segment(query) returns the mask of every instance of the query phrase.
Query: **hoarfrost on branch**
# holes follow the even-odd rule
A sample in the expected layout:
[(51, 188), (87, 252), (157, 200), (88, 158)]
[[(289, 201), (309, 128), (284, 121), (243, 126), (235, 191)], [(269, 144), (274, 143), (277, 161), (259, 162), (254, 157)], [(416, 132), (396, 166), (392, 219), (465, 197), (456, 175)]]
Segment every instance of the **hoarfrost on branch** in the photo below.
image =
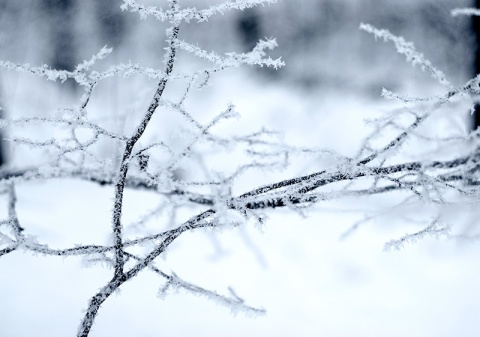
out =
[[(421, 230), (387, 243), (385, 249), (397, 248), (428, 235), (450, 237), (451, 224), (442, 223), (441, 206), (478, 203), (480, 148), (478, 132), (468, 133), (461, 130), (444, 136), (426, 134), (419, 130), (441, 110), (451, 110), (462, 100), (471, 105), (471, 95), (479, 93), (479, 77), (455, 88), (441, 71), (436, 68), (409, 42), (386, 31), (363, 23), (359, 28), (396, 46), (397, 52), (405, 56), (412, 65), (418, 65), (447, 89), (434, 97), (416, 97), (399, 94), (386, 89), (381, 93), (385, 98), (398, 100), (402, 108), (370, 122), (372, 133), (364, 139), (357, 154), (349, 157), (324, 149), (295, 147), (284, 143), (278, 132), (264, 128), (255, 133), (225, 138), (215, 134), (216, 125), (239, 114), (232, 103), (203, 125), (184, 104), (192, 90), (203, 88), (216, 72), (243, 65), (278, 68), (284, 65), (283, 60), (267, 57), (267, 51), (277, 46), (274, 39), (261, 40), (249, 53), (228, 53), (223, 55), (205, 50), (180, 38), (182, 25), (195, 19), (199, 24), (217, 14), (275, 3), (271, 0), (230, 1), (204, 9), (182, 8), (177, 0), (170, 0), (170, 8), (148, 7), (134, 0), (124, 0), (122, 9), (139, 13), (142, 19), (153, 17), (170, 25), (166, 32), (167, 47), (165, 51), (163, 69), (152, 69), (129, 63), (118, 64), (102, 72), (91, 70), (96, 63), (107, 57), (113, 51), (107, 47), (71, 71), (52, 69), (45, 64), (37, 67), (1, 61), (0, 68), (28, 73), (53, 81), (73, 80), (85, 90), (84, 95), (75, 107), (59, 109), (59, 115), (5, 119), (1, 127), (20, 129), (26, 126), (46, 125), (65, 131), (62, 137), (40, 139), (27, 135), (9, 139), (13, 146), (47, 150), (48, 160), (43, 164), (31, 167), (7, 166), (0, 171), (0, 186), (9, 199), (7, 218), (0, 221), (0, 256), (21, 250), (48, 256), (84, 256), (89, 263), (101, 263), (112, 269), (112, 278), (90, 300), (76, 336), (88, 336), (98, 312), (105, 300), (127, 282), (144, 270), (150, 270), (165, 281), (158, 294), (165, 297), (173, 288), (204, 296), (230, 308), (234, 312), (261, 314), (265, 311), (248, 305), (232, 290), (224, 295), (187, 282), (174, 273), (168, 274), (157, 267), (154, 262), (183, 233), (202, 229), (241, 225), (249, 221), (264, 223), (266, 209), (287, 207), (299, 212), (324, 200), (402, 192), (406, 196), (402, 203), (425, 203), (438, 208), (438, 215)], [(64, 249), (56, 249), (41, 242), (41, 238), (32, 237), (22, 225), (16, 211), (16, 186), (32, 180), (49, 180), (55, 178), (72, 178), (114, 187), (110, 245), (79, 245)], [(122, 75), (126, 77), (134, 74), (142, 75), (158, 81), (154, 95), (144, 109), (137, 125), (131, 134), (117, 133), (90, 117), (89, 106), (98, 83), (106, 78)], [(182, 224), (174, 224), (168, 229), (135, 238), (126, 237), (122, 218), (124, 189), (143, 189), (162, 196), (165, 203), (136, 223), (138, 227), (168, 207), (175, 208), (188, 205), (203, 209)], [(262, 186), (238, 195), (233, 195), (232, 186), (237, 178), (252, 169), (283, 169), (294, 154), (316, 154), (333, 158), (336, 163), (327, 169)], [(176, 150), (163, 141), (143, 143), (143, 137), (154, 115), (166, 112), (180, 115), (189, 126), (185, 130), (186, 146)], [(247, 161), (231, 173), (217, 173), (215, 169), (201, 163), (199, 149), (206, 146), (228, 148), (247, 145)], [(180, 52), (188, 53), (207, 61), (210, 65), (193, 73), (183, 74), (177, 57)], [(100, 140), (113, 142), (122, 151), (118, 162), (113, 162), (99, 156), (94, 147)], [(174, 172), (185, 161), (203, 173), (204, 181), (175, 180)], [(435, 144), (436, 149), (419, 160), (409, 160), (408, 141), (424, 144)], [(172, 81), (186, 84), (177, 101), (165, 99), (164, 91)], [(453, 14), (479, 15), (477, 10), (458, 9)], [(78, 138), (79, 129), (90, 131), (88, 140)], [(461, 155), (456, 151), (446, 151), (439, 157), (440, 149), (463, 148)], [(155, 160), (159, 152), (168, 159)], [(333, 190), (322, 190), (327, 186), (341, 186)]]

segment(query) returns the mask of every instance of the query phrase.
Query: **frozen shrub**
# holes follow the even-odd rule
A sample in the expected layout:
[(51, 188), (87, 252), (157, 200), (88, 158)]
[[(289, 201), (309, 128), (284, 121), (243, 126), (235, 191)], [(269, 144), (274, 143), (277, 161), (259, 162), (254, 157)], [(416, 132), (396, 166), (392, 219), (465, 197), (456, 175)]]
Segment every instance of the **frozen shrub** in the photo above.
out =
[[(480, 77), (475, 78), (460, 86), (455, 86), (410, 43), (388, 31), (364, 24), (359, 27), (377, 38), (394, 44), (398, 52), (441, 84), (443, 91), (432, 97), (414, 97), (383, 90), (383, 97), (398, 100), (401, 108), (371, 122), (372, 132), (360, 145), (357, 155), (349, 157), (328, 150), (294, 147), (284, 143), (277, 132), (265, 128), (247, 135), (224, 138), (215, 134), (215, 126), (225, 120), (240, 116), (231, 103), (205, 123), (201, 123), (186, 107), (185, 102), (193, 90), (202, 90), (219, 71), (244, 65), (277, 68), (283, 66), (281, 59), (271, 59), (266, 52), (277, 45), (274, 39), (260, 40), (250, 52), (221, 54), (205, 50), (181, 37), (182, 25), (195, 22), (200, 25), (215, 15), (232, 10), (244, 10), (260, 5), (272, 4), (274, 0), (229, 1), (203, 9), (183, 8), (178, 0), (169, 0), (169, 7), (148, 7), (134, 0), (125, 0), (121, 9), (138, 13), (141, 19), (152, 18), (169, 24), (163, 67), (154, 69), (130, 63), (121, 63), (102, 71), (91, 70), (95, 64), (108, 56), (113, 50), (106, 47), (90, 59), (76, 66), (73, 70), (53, 69), (45, 65), (36, 67), (3, 61), (0, 68), (28, 73), (53, 81), (73, 80), (85, 90), (81, 101), (74, 107), (61, 109), (51, 115), (4, 119), (1, 126), (17, 130), (44, 124), (58, 131), (54, 138), (38, 139), (30, 133), (10, 138), (13, 148), (25, 146), (33, 150), (46, 150), (43, 162), (33, 167), (16, 165), (15, 161), (0, 171), (0, 186), (9, 199), (8, 217), (0, 222), (0, 256), (19, 250), (54, 256), (84, 256), (90, 261), (102, 263), (112, 269), (112, 278), (89, 301), (77, 335), (88, 336), (98, 312), (110, 295), (147, 268), (165, 280), (159, 294), (164, 296), (172, 289), (182, 289), (205, 296), (227, 306), (234, 312), (262, 314), (265, 310), (248, 306), (233, 290), (226, 296), (190, 283), (176, 275), (163, 272), (154, 263), (182, 233), (228, 226), (240, 226), (249, 221), (263, 223), (266, 209), (286, 207), (299, 212), (324, 200), (354, 196), (363, 197), (394, 192), (404, 196), (399, 206), (415, 204), (429, 204), (431, 216), (420, 230), (387, 243), (385, 249), (396, 248), (427, 235), (453, 237), (447, 211), (453, 205), (478, 205), (478, 182), (479, 142), (478, 132), (469, 133), (462, 127), (441, 130), (428, 127), (429, 123), (454, 115), (461, 119), (466, 108), (474, 103), (473, 95), (479, 92)], [(30, 236), (17, 215), (15, 186), (34, 180), (49, 180), (55, 178), (73, 178), (113, 187), (114, 195), (111, 217), (111, 245), (79, 245), (65, 249), (56, 249), (41, 242), (42, 238)], [(135, 74), (146, 76), (158, 82), (150, 102), (144, 102), (144, 110), (129, 134), (111, 131), (108, 125), (90, 117), (89, 107), (98, 84), (104, 79), (116, 76), (130, 77)], [(127, 238), (122, 220), (125, 189), (142, 189), (161, 195), (168, 207), (177, 208), (186, 205), (195, 205), (194, 210), (202, 209), (184, 223), (174, 223), (171, 228), (135, 238)], [(283, 169), (294, 153), (317, 153), (333, 158), (335, 163), (327, 169), (262, 186), (235, 196), (231, 190), (238, 177), (252, 169)], [(185, 145), (175, 149), (166, 141), (145, 142), (143, 137), (154, 115), (162, 113), (174, 114), (182, 118), (187, 126), (181, 132)], [(247, 161), (231, 172), (216, 172), (214, 162), (205, 164), (198, 159), (205, 148), (232, 148), (246, 145)], [(122, 150), (118, 161), (99, 156), (94, 146), (101, 141), (111, 142)], [(191, 54), (203, 60), (207, 66), (185, 74), (178, 56), (182, 53)], [(194, 167), (201, 180), (178, 179), (178, 170), (185, 166)], [(176, 98), (166, 98), (165, 92), (171, 83), (183, 88)], [(163, 210), (161, 206), (140, 220), (146, 221)], [(454, 14), (478, 14), (471, 10), (459, 10)], [(415, 151), (420, 148), (425, 150), (420, 157)]]

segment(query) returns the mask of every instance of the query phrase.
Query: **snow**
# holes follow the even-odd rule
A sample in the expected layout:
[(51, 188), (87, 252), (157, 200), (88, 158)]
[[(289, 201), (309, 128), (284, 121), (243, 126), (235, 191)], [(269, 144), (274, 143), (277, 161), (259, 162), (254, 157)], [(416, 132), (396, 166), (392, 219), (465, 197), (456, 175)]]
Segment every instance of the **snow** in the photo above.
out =
[[(480, 328), (477, 318), (480, 304), (478, 242), (459, 239), (451, 240), (437, 234), (442, 229), (429, 214), (437, 207), (426, 202), (392, 208), (402, 198), (399, 194), (366, 198), (351, 196), (320, 202), (317, 207), (305, 210), (292, 208), (263, 211), (268, 220), (264, 224), (243, 223), (236, 213), (217, 203), (221, 223), (234, 220), (235, 225), (183, 233), (158, 260), (157, 267), (171, 276), (171, 286), (162, 294), (166, 281), (150, 270), (143, 270), (137, 277), (121, 286), (120, 291), (106, 300), (94, 324), (91, 336), (333, 336), (476, 336)], [(222, 157), (207, 153), (219, 179), (247, 160), (257, 159), (254, 152), (266, 150), (259, 145), (266, 141), (276, 144), (270, 154), (275, 160), (263, 162), (265, 170), (252, 169), (218, 189), (212, 197), (221, 200), (279, 180), (334, 167), (348, 156), (355, 156), (370, 127), (363, 120), (377, 118), (397, 103), (366, 98), (342, 91), (324, 89), (305, 93), (287, 83), (276, 84), (255, 78), (250, 71), (234, 69), (212, 77), (209, 87), (190, 93), (192, 101), (185, 101), (185, 111), (193, 110), (204, 126), (189, 124), (196, 132), (213, 128), (218, 136), (235, 136), (244, 141), (252, 152), (246, 154), (229, 143), (221, 144)], [(74, 335), (91, 297), (112, 278), (112, 266), (105, 259), (100, 263), (77, 257), (47, 257), (21, 250), (0, 257), (0, 335), (11, 337), (43, 336), (50, 337)], [(58, 249), (80, 244), (107, 245), (111, 243), (111, 216), (115, 188), (73, 179), (52, 179), (40, 182), (35, 180), (16, 185), (18, 217), (30, 238)], [(125, 193), (123, 220), (126, 238), (134, 239), (142, 233), (155, 234), (171, 225), (183, 223), (199, 210), (181, 209), (174, 215), (168, 207), (148, 222), (141, 219), (165, 200), (161, 195), (153, 192), (127, 189)], [(478, 210), (446, 205), (441, 216), (456, 225), (450, 230), (455, 234), (468, 233)], [(239, 306), (224, 308), (225, 300), (216, 294), (229, 296), (241, 304), (266, 309), (266, 315), (253, 317), (251, 312), (244, 314)], [(240, 59), (247, 63), (257, 63), (259, 54), (227, 54), (232, 66)], [(178, 149), (190, 147), (194, 132), (187, 130), (176, 137)], [(173, 127), (159, 118), (153, 125), (161, 127), (146, 131), (146, 140)], [(437, 79), (444, 83), (442, 75), (418, 54), (414, 55)], [(35, 82), (23, 81), (18, 88), (18, 97), (33, 90)], [(0, 211), (2, 220), (8, 216), (6, 196), (2, 195)], [(272, 170), (282, 165), (282, 153), (290, 152), (289, 163), (282, 171)], [(103, 117), (102, 104), (94, 104), (90, 115)], [(403, 40), (395, 40), (407, 54), (415, 50)], [(256, 52), (263, 56), (263, 49), (274, 45), (274, 40), (266, 40)], [(439, 121), (458, 120), (460, 115), (450, 116), (447, 110)], [(170, 189), (171, 176), (160, 176), (165, 183), (161, 188)], [(421, 232), (417, 222), (429, 220), (431, 225)], [(368, 28), (381, 37), (394, 38), (387, 32)], [(166, 100), (160, 108), (174, 110), (173, 103)], [(358, 222), (378, 212), (380, 216), (362, 224)], [(143, 67), (141, 72), (156, 77), (161, 75)], [(103, 58), (109, 51), (103, 48), (94, 58)], [(174, 166), (186, 169), (179, 158), (175, 158)], [(204, 297), (204, 289), (215, 291), (215, 296)], [(239, 137), (262, 130), (259, 137)], [(218, 55), (208, 53), (205, 58), (215, 61)], [(286, 133), (281, 137), (270, 130), (281, 130)], [(125, 1), (126, 6), (137, 6), (136, 1)], [(137, 67), (129, 64), (122, 67), (127, 71)], [(21, 165), (32, 158), (24, 159), (19, 149)], [(389, 242), (396, 250), (384, 251)], [(388, 92), (389, 98), (397, 98), (396, 93)], [(221, 7), (211, 7), (211, 11), (222, 11)], [(193, 180), (196, 172), (186, 172)], [(87, 60), (80, 67), (90, 67)], [(187, 124), (191, 115), (184, 114)], [(95, 130), (112, 134), (116, 131)], [(34, 69), (42, 73), (44, 66)]]
[[(338, 239), (362, 214), (362, 209), (381, 208), (382, 204), (346, 201), (324, 202), (305, 219), (282, 209), (268, 212), (269, 219), (261, 232), (251, 226), (216, 232), (209, 230), (185, 235), (174, 244), (160, 263), (164, 270), (172, 270), (183, 279), (227, 295), (229, 285), (249, 304), (265, 308), (268, 314), (253, 319), (240, 313), (233, 317), (226, 308), (204, 298), (180, 291), (159, 299), (157, 293), (164, 283), (151, 272), (145, 271), (136, 279), (122, 286), (121, 292), (106, 300), (92, 331), (91, 336), (148, 336), (162, 334), (170, 336), (200, 335), (219, 336), (263, 335), (268, 336), (406, 336), (473, 336), (480, 327), (476, 318), (480, 296), (476, 286), (480, 268), (475, 262), (479, 252), (478, 244), (425, 238), (396, 252), (383, 252), (384, 243), (405, 233), (404, 224), (387, 216), (377, 223), (362, 226), (345, 240)], [(97, 265), (85, 269), (80, 258), (62, 258), (33, 256), (29, 253), (17, 252), (0, 258), (0, 278), (2, 334), (13, 337), (73, 335), (90, 296), (109, 279), (109, 271)], [(71, 180), (53, 180), (43, 183), (29, 183), (18, 187), (20, 220), (30, 233), (58, 248), (78, 243), (106, 244), (109, 237), (112, 188)], [(357, 138), (363, 135), (357, 120), (368, 115), (374, 103), (343, 96), (341, 101), (332, 93), (327, 100), (300, 98), (286, 88), (260, 90), (261, 86), (253, 81), (241, 87), (250, 88), (235, 96), (238, 111), (247, 113), (238, 123), (261, 123), (260, 110), (270, 111), (276, 118), (270, 119), (275, 127), (288, 123), (285, 138), (327, 145), (338, 152), (357, 146)], [(133, 221), (147, 210), (156, 207), (158, 198), (147, 192), (127, 191), (125, 222)], [(266, 177), (260, 172), (249, 176), (251, 186), (262, 183)], [(280, 122), (279, 114), (285, 111), (290, 106), (296, 118)], [(295, 162), (292, 172), (309, 165), (310, 158)], [(328, 131), (331, 125), (342, 125), (334, 139)], [(306, 131), (305, 124), (312, 130), (306, 139), (298, 137)], [(315, 106), (318, 112), (312, 115), (310, 106)]]

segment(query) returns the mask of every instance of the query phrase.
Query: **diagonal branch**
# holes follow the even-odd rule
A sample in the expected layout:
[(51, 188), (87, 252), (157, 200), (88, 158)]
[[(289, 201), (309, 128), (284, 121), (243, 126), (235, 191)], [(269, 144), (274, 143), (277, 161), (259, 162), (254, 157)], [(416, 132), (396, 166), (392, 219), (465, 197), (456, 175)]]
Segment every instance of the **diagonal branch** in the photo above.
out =
[(169, 47), (167, 51), (166, 58), (167, 62), (165, 70), (165, 75), (158, 84), (157, 89), (147, 111), (133, 135), (127, 142), (124, 150), (119, 172), (115, 185), (115, 198), (112, 223), (114, 239), (115, 255), (115, 275), (119, 276), (123, 274), (124, 263), (124, 259), (122, 237), (122, 228), (121, 219), (125, 182), (129, 167), (129, 160), (134, 147), (145, 131), (148, 124), (159, 105), (162, 96), (168, 81), (168, 76), (172, 73), (176, 54), (175, 42), (179, 32), (179, 26), (175, 26), (171, 31), (169, 38)]

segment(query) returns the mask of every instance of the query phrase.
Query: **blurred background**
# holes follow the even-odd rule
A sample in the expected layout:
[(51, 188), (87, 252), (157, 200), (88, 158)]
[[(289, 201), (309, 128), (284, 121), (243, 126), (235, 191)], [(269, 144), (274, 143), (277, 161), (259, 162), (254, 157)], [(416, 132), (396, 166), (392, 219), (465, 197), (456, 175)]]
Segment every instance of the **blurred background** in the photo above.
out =
[[(251, 80), (284, 87), (303, 95), (314, 95), (318, 97), (330, 91), (377, 100), (382, 88), (414, 95), (432, 95), (441, 90), (428, 75), (410, 66), (401, 55), (396, 54), (392, 45), (378, 42), (370, 35), (357, 29), (360, 23), (369, 23), (379, 28), (385, 28), (413, 43), (438, 68), (443, 71), (454, 86), (461, 85), (475, 74), (477, 65), (477, 37), (472, 19), (468, 17), (451, 17), (451, 8), (475, 5), (472, 1), (426, 0), (417, 1), (367, 0), (286, 0), (271, 6), (262, 6), (241, 12), (235, 11), (219, 15), (200, 25), (193, 22), (182, 27), (181, 37), (207, 50), (244, 52), (252, 49), (258, 39), (276, 37), (279, 47), (270, 54), (275, 57), (281, 56), (288, 66), (276, 71), (264, 68), (249, 68), (245, 74)], [(121, 0), (21, 0), (0, 0), (0, 59), (35, 65), (47, 64), (53, 68), (72, 70), (79, 63), (89, 58), (106, 45), (115, 49), (108, 59), (99, 64), (100, 69), (106, 69), (109, 65), (128, 61), (150, 67), (159, 67), (164, 46), (164, 25), (151, 18), (140, 21), (138, 14), (120, 11)], [(101, 90), (105, 90), (100, 96), (110, 98), (102, 101), (102, 114), (116, 121), (121, 109), (142, 95), (125, 95), (122, 81), (106, 80)], [(0, 102), (6, 112), (16, 110), (23, 82), (16, 74), (2, 72), (0, 80)], [(75, 83), (68, 81), (65, 85), (51, 86), (53, 91), (46, 96), (59, 95), (54, 101), (79, 98), (83, 94)], [(183, 6), (205, 7), (221, 2), (212, 0), (185, 0)], [(42, 93), (38, 99), (40, 106), (47, 104)], [(157, 5), (156, 1), (145, 0), (145, 5)], [(474, 129), (473, 118), (464, 121)], [(147, 86), (138, 82), (140, 92)], [(189, 64), (195, 64), (197, 60), (190, 58)], [(29, 78), (29, 84), (38, 80)]]
[[(418, 71), (411, 71), (400, 56), (396, 57), (390, 53), (392, 48), (376, 44), (371, 37), (357, 29), (361, 22), (388, 29), (393, 33), (415, 43), (418, 49), (455, 83), (471, 76), (474, 61), (475, 37), (471, 20), (467, 17), (450, 17), (451, 8), (474, 6), (473, 1), (465, 0), (454, 1), (444, 0), (406, 0), (401, 2), (390, 0), (286, 0), (271, 6), (263, 6), (241, 12), (228, 12), (198, 26), (193, 22), (182, 28), (182, 36), (191, 42), (195, 41), (207, 50), (224, 51), (249, 51), (259, 38), (276, 37), (279, 46), (272, 55), (281, 55), (288, 66), (276, 72), (254, 70), (258, 76), (270, 77), (276, 81), (285, 81), (305, 90), (313, 90), (323, 87), (336, 87), (345, 90), (355, 90), (377, 95), (382, 86), (399, 87), (405, 82), (402, 74), (409, 78)], [(75, 65), (94, 54), (105, 45), (115, 48), (113, 56), (118, 59), (154, 63), (158, 60), (163, 41), (164, 31), (161, 24), (152, 19), (139, 22), (138, 15), (120, 12), (121, 0), (24, 0), (20, 1), (2, 0), (0, 4), (1, 46), (0, 57), (21, 63), (28, 62), (33, 64), (46, 63), (55, 68), (73, 69)], [(204, 7), (221, 2), (213, 0), (185, 0), (184, 6)], [(156, 5), (159, 1), (145, 0), (146, 5)], [(393, 76), (392, 69), (402, 69)]]
[[(241, 12), (227, 12), (199, 25), (194, 22), (183, 25), (180, 37), (205, 49), (220, 52), (245, 52), (252, 49), (258, 39), (275, 37), (279, 45), (270, 55), (284, 59), (286, 67), (275, 71), (267, 68), (253, 68), (242, 71), (249, 80), (271, 87), (281, 87), (304, 96), (319, 97), (333, 92), (379, 101), (382, 88), (417, 96), (437, 94), (442, 88), (422, 72), (408, 64), (403, 56), (396, 54), (393, 45), (379, 42), (370, 35), (358, 29), (360, 23), (369, 23), (379, 28), (389, 29), (393, 33), (415, 43), (416, 47), (439, 69), (443, 71), (454, 86), (459, 86), (475, 75), (480, 59), (477, 55), (477, 28), (470, 17), (452, 17), (449, 12), (454, 8), (474, 5), (473, 1), (425, 0), (417, 1), (367, 0), (286, 0), (270, 6), (262, 6)], [(107, 60), (99, 63), (98, 69), (105, 69), (112, 64), (130, 62), (153, 68), (161, 66), (165, 26), (151, 18), (141, 21), (136, 13), (121, 12), (121, 0), (24, 0), (20, 1), (0, 0), (0, 59), (35, 65), (47, 64), (53, 68), (71, 70), (82, 61), (88, 59), (106, 45), (115, 49)], [(24, 110), (22, 90), (35, 83), (50, 91), (42, 94), (30, 93), (29, 98), (36, 101), (34, 105), (45, 110), (58, 108), (58, 103), (78, 101), (83, 92), (72, 80), (60, 86), (29, 77), (23, 79), (13, 72), (3, 72), (0, 76), (0, 104), (7, 114), (16, 110)], [(102, 118), (111, 120), (117, 131), (124, 128), (126, 109), (136, 101), (148, 99), (150, 83), (136, 78), (135, 96), (127, 93), (132, 91), (132, 81), (105, 80), (99, 89), (97, 97), (109, 98), (92, 103), (101, 106)], [(205, 7), (222, 2), (213, 0), (185, 0), (183, 6)], [(188, 61), (182, 64), (183, 69), (194, 69), (199, 66), (198, 59), (186, 56)], [(466, 116), (464, 121), (469, 128), (477, 128), (473, 118)], [(52, 101), (56, 106), (49, 104), (44, 97), (55, 97)], [(145, 5), (157, 5), (156, 1), (145, 0)]]
[[(248, 302), (265, 307), (270, 313), (257, 319), (230, 316), (228, 310), (187, 294), (173, 295), (164, 301), (154, 298), (159, 282), (155, 277), (142, 277), (105, 305), (92, 336), (184, 336), (189, 335), (228, 336), (477, 336), (480, 330), (477, 314), (480, 310), (478, 244), (427, 239), (393, 254), (382, 253), (383, 243), (415, 230), (416, 218), (428, 218), (424, 207), (386, 213), (345, 240), (338, 240), (355, 223), (400, 201), (394, 197), (364, 201), (352, 199), (323, 203), (306, 218), (281, 210), (275, 211), (263, 233), (249, 227), (225, 233), (210, 233), (187, 236), (173, 247), (161, 265), (189, 281), (223, 292), (230, 284)], [(183, 24), (179, 38), (217, 52), (249, 52), (260, 38), (276, 37), (279, 47), (271, 52), (272, 57), (281, 56), (287, 65), (283, 69), (244, 68), (219, 74), (203, 92), (193, 94), (188, 106), (202, 122), (233, 101), (243, 118), (237, 124), (225, 127), (224, 132), (259, 130), (263, 125), (284, 131), (287, 143), (329, 148), (346, 155), (354, 154), (368, 130), (363, 121), (389, 110), (392, 106), (380, 97), (382, 88), (413, 96), (442, 94), (445, 90), (426, 74), (408, 64), (390, 43), (385, 43), (358, 29), (361, 22), (384, 28), (412, 43), (457, 87), (478, 73), (478, 24), (468, 17), (451, 17), (452, 8), (475, 6), (474, 0), (282, 0), (276, 4), (212, 17), (208, 22)], [(140, 20), (138, 14), (120, 11), (121, 0), (0, 0), (0, 60), (71, 70), (107, 45), (115, 51), (95, 68), (101, 71), (121, 61), (161, 69), (166, 26), (151, 18)], [(78, 259), (48, 260), (19, 253), (0, 258), (0, 330), (9, 337), (44, 336), (66, 336), (74, 333), (87, 300), (110, 276), (102, 268), (78, 269)], [(56, 247), (82, 243), (103, 242), (108, 238), (112, 190), (74, 182), (48, 182), (19, 188), (19, 205), (27, 228)], [(78, 102), (84, 92), (74, 82), (53, 83), (28, 75), (0, 70), (0, 105), (8, 118), (48, 115)], [(140, 77), (106, 79), (99, 86), (90, 103), (91, 117), (112, 130), (128, 134), (149, 102), (156, 82)], [(328, 161), (315, 157), (295, 161), (284, 175), (267, 172), (251, 173), (238, 181), (238, 193), (260, 184), (329, 166)], [(126, 218), (133, 221), (157, 205), (158, 199), (142, 192), (128, 192)], [(182, 141), (175, 135), (177, 122), (169, 116), (154, 122), (146, 138), (150, 141), (161, 135), (173, 143)], [(46, 158), (30, 149), (2, 155), (2, 163), (9, 160), (17, 165), (40, 162)], [(474, 119), (465, 107), (455, 115), (465, 129), (475, 128)], [(477, 210), (467, 214), (453, 208), (451, 218), (475, 225)], [(187, 55), (180, 55), (182, 71), (193, 70), (205, 64)], [(202, 8), (223, 2), (219, 0), (182, 0), (181, 5)], [(111, 144), (103, 144), (97, 151), (115, 161), (121, 153)], [(34, 129), (40, 138), (55, 136), (50, 129)], [(144, 0), (145, 5), (163, 5), (165, 1)], [(7, 139), (14, 131), (2, 130)], [(173, 85), (171, 97), (178, 93)]]

